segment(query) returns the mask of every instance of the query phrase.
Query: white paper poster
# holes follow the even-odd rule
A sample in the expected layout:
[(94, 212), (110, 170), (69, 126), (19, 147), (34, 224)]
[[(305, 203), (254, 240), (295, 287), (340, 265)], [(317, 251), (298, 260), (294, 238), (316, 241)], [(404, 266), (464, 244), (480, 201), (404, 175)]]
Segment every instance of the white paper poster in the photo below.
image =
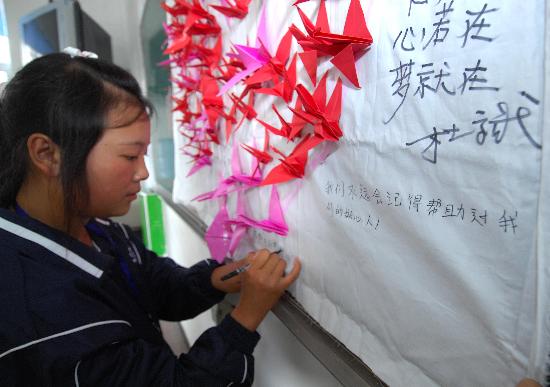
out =
[[(243, 252), (251, 245), (283, 248), (285, 257), (301, 256), (304, 271), (291, 291), (309, 314), (362, 360), (389, 386), (512, 386), (525, 376), (544, 378), (550, 347), (548, 312), (549, 277), (548, 234), (548, 150), (543, 148), (545, 110), (545, 1), (514, 2), (501, 0), (402, 0), (361, 1), (374, 44), (356, 63), (361, 90), (344, 79), (341, 125), (344, 136), (324, 163), (307, 172), (304, 179), (278, 186), (290, 232), (287, 239), (258, 231), (249, 232)], [(213, 189), (230, 172), (231, 144), (217, 148), (213, 166), (185, 179), (190, 163), (182, 156), (176, 166), (175, 199), (194, 208), (208, 224), (218, 211), (218, 201), (192, 202), (194, 196)], [(273, 48), (292, 23), (303, 28), (293, 2), (266, 1)], [(230, 21), (224, 44), (254, 42), (261, 2), (252, 2), (248, 16), (241, 22)], [(336, 33), (341, 33), (350, 0), (326, 0), (328, 19)], [(262, 187), (246, 193), (251, 213), (259, 219), (266, 214), (270, 188)], [(237, 131), (231, 141), (262, 141), (263, 126), (252, 120)], [(255, 107), (261, 120), (276, 123), (270, 96), (257, 99)], [(341, 74), (327, 61), (319, 61), (319, 75), (329, 68), (328, 95)], [(314, 21), (320, 2), (312, 1), (298, 5)], [(298, 83), (314, 88), (299, 62)], [(251, 164), (250, 156), (242, 153), (243, 169)], [(234, 210), (234, 199), (228, 198), (230, 212)], [(301, 51), (294, 41), (293, 51)]]

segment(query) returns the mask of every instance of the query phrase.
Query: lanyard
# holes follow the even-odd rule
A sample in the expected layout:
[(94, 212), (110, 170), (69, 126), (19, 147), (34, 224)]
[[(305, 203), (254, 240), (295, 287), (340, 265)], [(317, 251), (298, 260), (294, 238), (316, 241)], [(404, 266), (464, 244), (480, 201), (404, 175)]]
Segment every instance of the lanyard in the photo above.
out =
[[(115, 255), (117, 259), (122, 273), (126, 282), (130, 288), (134, 296), (138, 296), (139, 294), (136, 284), (131, 274), (128, 264), (119, 252), (117, 245), (109, 233), (108, 233), (101, 227), (96, 223), (95, 223), (90, 220), (85, 226), (85, 227), (90, 234), (101, 237), (107, 240), (111, 246), (111, 250)], [(15, 212), (19, 215), (23, 217), (30, 218), (27, 212), (16, 203), (15, 206)], [(101, 252), (101, 250), (98, 245), (94, 242), (96, 249)]]
[[(134, 296), (138, 296), (139, 294), (136, 284), (131, 274), (129, 266), (127, 262), (122, 256), (119, 251), (118, 246), (109, 233), (104, 230), (101, 226), (95, 223), (90, 220), (85, 226), (90, 234), (98, 236), (108, 240), (111, 247), (111, 249), (118, 259), (120, 269), (122, 273)], [(96, 243), (96, 247), (100, 252), (101, 250)]]

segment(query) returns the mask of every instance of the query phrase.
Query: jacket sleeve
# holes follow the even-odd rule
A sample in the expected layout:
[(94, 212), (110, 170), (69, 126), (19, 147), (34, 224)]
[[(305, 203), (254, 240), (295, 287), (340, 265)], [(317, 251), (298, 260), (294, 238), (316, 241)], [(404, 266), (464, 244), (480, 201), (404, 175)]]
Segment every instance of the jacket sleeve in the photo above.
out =
[(258, 333), (248, 331), (228, 315), (218, 326), (208, 329), (197, 340), (188, 353), (176, 358), (167, 346), (157, 346), (140, 339), (116, 343), (101, 349), (81, 360), (75, 371), (75, 380), (79, 386), (106, 386), (119, 387), (123, 386), (142, 387), (155, 385), (159, 387), (218, 386), (251, 386), (253, 381), (254, 367), (253, 350), (260, 338)]
[(148, 250), (138, 238), (131, 237), (130, 242), (140, 250), (143, 261), (140, 271), (144, 277), (143, 282), (150, 290), (158, 318), (169, 321), (179, 321), (192, 318), (203, 312), (223, 300), (225, 293), (214, 288), (211, 283), (211, 275), (213, 270), (221, 264), (213, 260), (204, 260), (188, 268), (182, 267), (169, 258), (159, 257), (152, 251)]
[(151, 259), (149, 270), (145, 273), (149, 277), (148, 281), (154, 295), (158, 318), (170, 321), (178, 321), (195, 317), (223, 300), (225, 293), (214, 288), (211, 282), (211, 273), (219, 264), (214, 261), (202, 261), (189, 268), (181, 267), (169, 258), (162, 258), (150, 253), (155, 256)]

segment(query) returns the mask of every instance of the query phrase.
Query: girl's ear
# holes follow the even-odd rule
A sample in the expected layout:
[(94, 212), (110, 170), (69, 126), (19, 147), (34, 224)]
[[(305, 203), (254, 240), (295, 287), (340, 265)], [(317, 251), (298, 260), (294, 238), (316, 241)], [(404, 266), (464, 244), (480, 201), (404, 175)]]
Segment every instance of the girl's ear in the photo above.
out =
[(49, 177), (59, 177), (60, 165), (61, 156), (59, 146), (52, 141), (51, 138), (44, 134), (38, 133), (32, 133), (27, 140), (27, 148), (31, 162), (40, 172)]

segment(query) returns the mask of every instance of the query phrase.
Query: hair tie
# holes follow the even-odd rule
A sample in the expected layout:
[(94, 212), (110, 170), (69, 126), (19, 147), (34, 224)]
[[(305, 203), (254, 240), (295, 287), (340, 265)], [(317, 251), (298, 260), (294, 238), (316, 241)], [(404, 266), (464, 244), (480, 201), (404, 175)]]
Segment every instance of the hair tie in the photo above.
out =
[(98, 55), (95, 53), (88, 51), (81, 51), (80, 49), (73, 47), (67, 47), (62, 50), (62, 52), (67, 54), (71, 56), (72, 58), (77, 57), (82, 57), (87, 58), (98, 59)]

